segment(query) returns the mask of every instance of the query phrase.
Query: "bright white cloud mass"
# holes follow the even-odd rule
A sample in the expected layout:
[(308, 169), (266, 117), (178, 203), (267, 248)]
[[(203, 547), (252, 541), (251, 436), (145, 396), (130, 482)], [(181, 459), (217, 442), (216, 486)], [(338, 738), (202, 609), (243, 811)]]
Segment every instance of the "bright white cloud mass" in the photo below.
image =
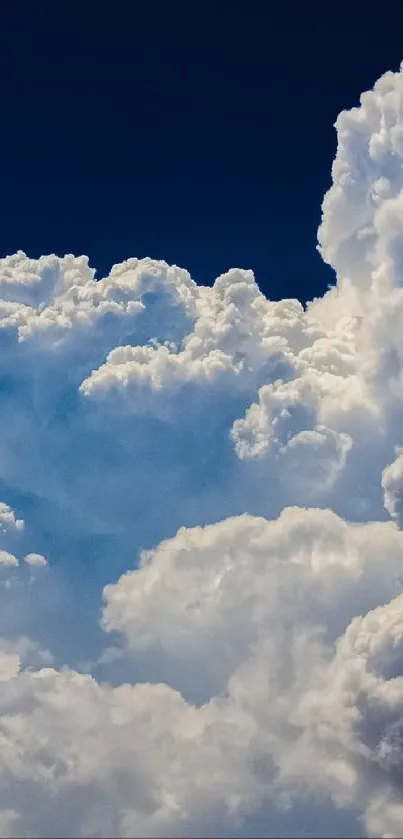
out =
[(34, 261), (21, 252), (0, 261), (0, 835), (5, 837), (372, 836), (397, 837), (403, 835), (403, 372), (403, 71), (384, 75), (354, 109), (337, 118), (338, 147), (319, 231), (321, 256), (335, 269), (337, 285), (304, 308), (297, 300), (270, 301), (260, 291), (251, 271), (232, 269), (210, 288), (197, 286), (186, 271), (151, 259), (130, 259), (97, 282), (86, 258), (46, 256)]

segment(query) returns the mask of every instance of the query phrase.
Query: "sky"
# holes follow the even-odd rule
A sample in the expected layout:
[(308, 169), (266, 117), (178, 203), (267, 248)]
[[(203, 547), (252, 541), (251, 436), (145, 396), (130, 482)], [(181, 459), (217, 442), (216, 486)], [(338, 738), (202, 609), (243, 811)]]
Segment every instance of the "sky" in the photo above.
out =
[(0, 211), (2, 219), (1, 252), (4, 256), (21, 248), (35, 258), (47, 253), (87, 253), (98, 277), (107, 275), (112, 265), (132, 256), (160, 258), (187, 268), (197, 282), (211, 285), (216, 276), (234, 266), (253, 270), (263, 291), (273, 298), (294, 297), (309, 299), (323, 292), (334, 277), (315, 251), (321, 200), (330, 183), (330, 163), (335, 154), (336, 139), (333, 124), (340, 110), (357, 104), (360, 93), (387, 69), (400, 66), (402, 10), (398, 2), (390, 4), (390, 17), (371, 14), (364, 2), (329, 10), (318, 5), (223, 2), (217, 3), (118, 3), (112, 5), (6, 2), (2, 4), (1, 105), (7, 117), (1, 136), (2, 182)]
[(49, 4), (3, 6), (3, 77), (0, 310), (0, 839), (178, 837), (399, 839), (403, 832), (403, 77), (397, 24), (371, 18), (368, 8), (331, 19), (288, 8), (270, 15), (264, 5), (152, 6), (141, 14), (118, 4), (108, 12), (56, 11)]

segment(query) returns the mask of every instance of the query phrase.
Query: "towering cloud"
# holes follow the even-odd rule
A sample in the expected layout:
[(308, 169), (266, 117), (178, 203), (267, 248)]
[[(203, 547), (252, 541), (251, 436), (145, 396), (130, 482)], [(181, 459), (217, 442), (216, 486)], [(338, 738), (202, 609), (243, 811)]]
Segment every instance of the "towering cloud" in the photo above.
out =
[(354, 108), (337, 119), (338, 148), (319, 232), (321, 256), (335, 269), (335, 287), (305, 308), (296, 300), (266, 300), (250, 271), (232, 269), (209, 287), (199, 287), (185, 270), (149, 259), (130, 259), (98, 281), (86, 258), (46, 256), (34, 261), (21, 252), (0, 261), (0, 835), (5, 837), (350, 836), (400, 837), (403, 831), (403, 517), (403, 71), (385, 74)]

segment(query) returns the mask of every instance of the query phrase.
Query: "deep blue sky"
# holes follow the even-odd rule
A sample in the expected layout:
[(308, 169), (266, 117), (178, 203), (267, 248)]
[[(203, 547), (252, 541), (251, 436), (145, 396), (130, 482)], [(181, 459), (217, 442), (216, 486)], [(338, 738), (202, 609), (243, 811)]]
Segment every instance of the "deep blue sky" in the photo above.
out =
[(356, 104), (361, 91), (370, 87), (383, 71), (397, 68), (403, 55), (403, 4), (390, 2), (383, 20), (380, 6), (373, 14), (369, 3), (353, 3), (342, 8), (334, 4), (282, 3), (279, 9), (269, 2), (113, 3), (106, 4), (37, 3), (12, 1), (1, 4), (1, 191), (1, 256), (21, 248), (34, 257), (48, 252), (88, 254), (100, 277), (114, 264), (130, 256), (153, 256), (187, 267), (198, 282), (208, 283), (231, 266), (253, 268), (261, 287), (273, 298), (296, 296), (305, 299), (322, 292), (333, 277), (315, 251), (321, 199), (329, 184), (336, 140), (333, 124), (339, 110)]

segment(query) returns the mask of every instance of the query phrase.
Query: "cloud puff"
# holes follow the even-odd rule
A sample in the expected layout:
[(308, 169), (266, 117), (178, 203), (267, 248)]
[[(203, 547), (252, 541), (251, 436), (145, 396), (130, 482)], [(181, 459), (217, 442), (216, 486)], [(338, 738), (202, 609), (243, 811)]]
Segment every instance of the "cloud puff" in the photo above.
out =
[(21, 531), (24, 527), (24, 521), (21, 519), (16, 519), (14, 511), (6, 504), (4, 502), (0, 502), (0, 533), (4, 534), (10, 531)]
[[(270, 818), (274, 833), (286, 836), (287, 814), (293, 808), (296, 827), (307, 797), (314, 793), (332, 815), (340, 805), (353, 809), (358, 799), (364, 813), (375, 806), (370, 794), (379, 789), (392, 805), (396, 797), (394, 782), (395, 724), (400, 718), (400, 695), (395, 678), (399, 660), (401, 601), (399, 575), (402, 565), (403, 534), (392, 523), (348, 524), (328, 510), (287, 509), (276, 522), (244, 516), (202, 529), (182, 530), (175, 538), (143, 558), (142, 567), (106, 590), (105, 625), (125, 632), (131, 654), (153, 673), (153, 682), (112, 686), (72, 671), (22, 669), (15, 650), (3, 653), (0, 722), (3, 740), (0, 762), (4, 802), (18, 814), (20, 828), (45, 836), (66, 835), (59, 825), (69, 807), (68, 826), (72, 835), (173, 836), (231, 834), (256, 835), (258, 820)], [(364, 691), (370, 691), (371, 701), (366, 720), (358, 711)], [(350, 617), (380, 601), (386, 604), (360, 619)]]
[[(25, 527), (25, 522), (21, 519), (17, 519), (15, 512), (10, 506), (3, 502), (0, 502), (0, 534), (4, 545), (11, 539), (17, 544)], [(15, 567), (19, 566), (19, 561), (15, 555), (9, 551), (2, 548), (0, 550), (0, 566), (10, 566)], [(47, 565), (47, 561), (44, 556), (36, 553), (27, 553), (23, 560), (29, 565), (43, 566)]]
[(16, 557), (12, 554), (4, 550), (0, 550), (0, 565), (7, 566), (18, 566), (18, 561)]
[(384, 469), (382, 476), (382, 484), (384, 491), (384, 500), (385, 506), (392, 518), (401, 521), (402, 508), (403, 470), (403, 451), (398, 447), (396, 451), (396, 457), (394, 461)]
[(1, 652), (0, 657), (0, 681), (7, 681), (11, 678), (13, 678), (19, 673), (20, 662), (18, 654), (9, 653)]
[[(305, 745), (308, 752), (314, 742), (314, 748), (323, 754), (317, 767), (325, 784), (328, 777), (341, 801), (361, 800), (370, 835), (398, 836), (401, 831), (402, 800), (400, 795), (402, 760), (401, 752), (403, 681), (401, 672), (402, 656), (402, 612), (403, 598), (401, 594), (389, 603), (376, 609), (365, 616), (354, 619), (343, 636), (338, 641), (335, 656), (312, 691), (307, 693), (300, 711), (305, 721), (309, 718), (309, 741)], [(329, 761), (328, 752), (333, 755), (335, 766)]]
[(319, 250), (335, 271), (335, 286), (305, 308), (296, 300), (271, 301), (262, 294), (251, 271), (231, 269), (208, 288), (197, 285), (186, 271), (161, 261), (129, 259), (98, 280), (86, 257), (48, 256), (32, 261), (21, 251), (0, 261), (0, 597), (0, 836), (291, 836), (374, 835), (397, 838), (403, 832), (402, 765), (402, 596), (403, 546), (401, 524), (403, 385), (403, 71), (384, 75), (354, 109), (337, 118), (338, 147), (319, 231)]
[(293, 624), (302, 631), (308, 626), (326, 627), (334, 639), (354, 614), (366, 611), (393, 594), (402, 565), (403, 535), (392, 523), (348, 524), (329, 510), (287, 508), (275, 522), (244, 515), (204, 528), (182, 529), (174, 539), (162, 542), (155, 551), (143, 554), (140, 568), (121, 577), (118, 583), (105, 588), (104, 626), (124, 633), (138, 665), (143, 656), (147, 667), (155, 667), (157, 676), (195, 698), (219, 694), (238, 665), (285, 624)]
[(42, 555), (34, 553), (28, 553), (24, 558), (25, 563), (32, 566), (38, 566), (42, 567), (47, 565), (47, 560)]

